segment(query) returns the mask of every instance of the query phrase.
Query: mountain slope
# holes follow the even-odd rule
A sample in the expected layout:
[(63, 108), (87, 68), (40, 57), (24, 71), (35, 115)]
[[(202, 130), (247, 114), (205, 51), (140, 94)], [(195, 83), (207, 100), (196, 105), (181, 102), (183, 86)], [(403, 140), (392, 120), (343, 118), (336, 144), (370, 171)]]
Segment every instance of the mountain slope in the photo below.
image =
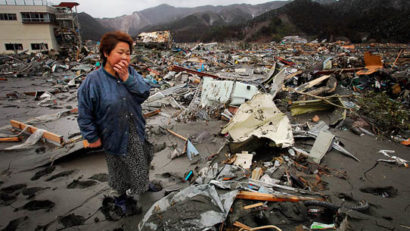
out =
[(100, 40), (101, 36), (105, 33), (109, 31), (113, 30), (113, 28), (106, 27), (104, 26), (99, 22), (91, 16), (83, 12), (78, 14), (78, 18), (80, 23), (80, 33), (83, 40), (93, 40), (97, 41)]
[[(121, 30), (129, 33), (134, 36), (143, 30), (141, 29), (159, 25), (160, 24), (168, 24), (174, 21), (182, 20), (186, 17), (197, 14), (204, 14), (204, 18), (207, 13), (212, 18), (216, 17), (216, 14), (223, 19), (224, 23), (233, 24), (240, 24), (261, 14), (266, 12), (266, 11), (280, 7), (287, 3), (286, 1), (273, 1), (258, 5), (242, 4), (237, 4), (225, 6), (213, 6), (209, 5), (191, 8), (181, 7), (175, 7), (165, 4), (132, 13), (131, 15), (125, 15), (113, 18), (107, 18), (97, 19), (101, 25), (118, 30)], [(81, 25), (89, 21), (80, 21)]]
[(296, 34), (308, 36), (316, 38), (333, 40), (338, 37), (346, 37), (350, 39), (354, 42), (360, 42), (364, 39), (371, 39), (383, 42), (387, 41), (398, 42), (410, 42), (409, 28), (410, 24), (410, 12), (409, 1), (405, 0), (394, 0), (390, 1), (376, 0), (341, 0), (337, 2), (326, 4), (322, 4), (309, 0), (296, 0), (279, 9), (270, 11), (257, 17), (248, 23), (244, 28), (254, 28), (262, 24), (269, 24), (251, 35), (251, 41), (279, 39), (279, 37), (292, 34)]
[(119, 17), (111, 18), (106, 18), (98, 19), (99, 22), (103, 25), (107, 25), (112, 28), (115, 28), (115, 30), (119, 30), (124, 31), (130, 34), (136, 34), (138, 30), (138, 29), (151, 24), (151, 23), (145, 16), (138, 12), (134, 12), (133, 14), (129, 15), (124, 15)]

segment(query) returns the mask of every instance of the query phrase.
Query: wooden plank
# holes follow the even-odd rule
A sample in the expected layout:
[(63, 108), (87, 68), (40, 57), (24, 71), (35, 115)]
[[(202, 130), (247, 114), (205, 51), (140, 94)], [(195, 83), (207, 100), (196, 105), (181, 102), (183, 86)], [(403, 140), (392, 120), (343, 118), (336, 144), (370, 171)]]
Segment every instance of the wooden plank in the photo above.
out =
[(238, 221), (235, 221), (233, 225), (236, 227), (246, 230), (251, 230), (252, 228)]
[[(51, 132), (47, 131), (45, 131), (42, 137), (49, 141), (52, 141), (61, 145), (65, 145), (64, 144), (63, 136), (55, 134)], [(27, 127), (28, 127), (27, 132), (32, 134), (33, 133), (39, 129), (35, 127), (30, 125), (27, 125), (21, 122), (14, 120), (10, 120), (11, 126), (15, 128), (17, 128), (23, 130)]]
[(158, 114), (161, 112), (161, 109), (157, 109), (157, 110), (150, 112), (146, 113), (142, 116), (144, 116), (144, 118), (148, 118)]
[(200, 72), (193, 70), (178, 66), (172, 66), (171, 69), (172, 71), (179, 72), (185, 71), (192, 74), (195, 74), (201, 77), (205, 76), (214, 78), (215, 79), (220, 79), (220, 77), (215, 75), (210, 74), (208, 73)]
[(284, 78), (285, 82), (286, 81), (298, 75), (303, 73), (304, 72), (300, 70), (296, 72), (289, 75)]
[(301, 91), (302, 92), (318, 84), (319, 84), (325, 80), (331, 77), (331, 75), (325, 75), (323, 76), (322, 76), (311, 81), (301, 85), (294, 90), (299, 91)]
[(178, 134), (175, 132), (169, 129), (167, 129), (168, 132), (181, 139), (185, 141), (189, 140), (183, 136), (179, 134)]
[(21, 141), (20, 137), (7, 137), (3, 138), (0, 138), (0, 142), (16, 142)]
[(320, 198), (311, 197), (291, 196), (283, 195), (279, 196), (270, 194), (255, 192), (241, 191), (237, 194), (236, 198), (239, 199), (254, 200), (265, 201), (284, 202), (284, 201), (293, 202), (303, 201), (310, 200), (324, 200)]
[(311, 74), (316, 75), (328, 75), (334, 73), (341, 73), (356, 72), (361, 70), (365, 67), (360, 67), (358, 68), (347, 68), (337, 69), (325, 70), (315, 71)]
[(261, 201), (260, 203), (253, 204), (251, 205), (245, 206), (242, 208), (246, 210), (262, 206), (264, 205)]

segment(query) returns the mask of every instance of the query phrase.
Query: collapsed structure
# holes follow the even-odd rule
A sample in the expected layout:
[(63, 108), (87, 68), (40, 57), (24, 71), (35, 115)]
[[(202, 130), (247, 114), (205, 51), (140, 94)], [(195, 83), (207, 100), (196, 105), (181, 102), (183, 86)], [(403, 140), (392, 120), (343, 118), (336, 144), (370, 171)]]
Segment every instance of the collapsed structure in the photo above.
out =
[(143, 46), (149, 48), (155, 48), (153, 47), (170, 49), (172, 46), (172, 37), (170, 31), (157, 31), (153, 32), (143, 32), (139, 34), (136, 38), (136, 45), (139, 46)]

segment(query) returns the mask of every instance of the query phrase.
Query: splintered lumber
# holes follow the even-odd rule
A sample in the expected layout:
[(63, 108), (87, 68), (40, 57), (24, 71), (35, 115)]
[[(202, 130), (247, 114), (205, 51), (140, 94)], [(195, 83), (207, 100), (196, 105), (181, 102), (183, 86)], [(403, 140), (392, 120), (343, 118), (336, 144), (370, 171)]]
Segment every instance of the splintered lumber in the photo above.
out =
[(402, 48), (399, 53), (392, 66), (395, 66), (399, 58), (400, 57), (404, 50)]
[(298, 75), (303, 73), (304, 72), (300, 70), (296, 72), (289, 75), (284, 78), (285, 82), (286, 81)]
[(0, 138), (0, 142), (16, 142), (21, 141), (20, 137), (16, 137), (18, 136), (14, 137), (8, 137)]
[(161, 109), (157, 109), (157, 110), (146, 113), (142, 116), (144, 116), (144, 118), (148, 118), (158, 114), (161, 112)]
[(233, 225), (236, 227), (246, 230), (251, 230), (251, 227), (248, 226), (238, 221), (235, 221)]
[(312, 87), (319, 84), (325, 80), (329, 79), (332, 76), (330, 75), (326, 75), (322, 76), (306, 83), (301, 85), (294, 90), (299, 91), (303, 92)]
[(214, 78), (215, 79), (220, 79), (220, 77), (215, 75), (210, 74), (208, 73), (200, 72), (193, 70), (178, 66), (173, 66), (172, 65), (171, 70), (176, 72), (180, 72), (184, 71), (192, 74), (195, 74), (201, 77), (205, 76)]
[[(42, 137), (49, 141), (51, 141), (57, 143), (61, 145), (65, 145), (64, 144), (63, 136), (59, 135), (53, 133), (45, 130)], [(23, 123), (15, 120), (10, 120), (11, 126), (15, 128), (17, 128), (23, 130), (27, 127), (27, 132), (32, 134), (39, 129), (35, 127), (30, 125), (28, 125)]]
[(258, 207), (263, 206), (263, 203), (261, 202), (259, 203), (258, 203), (250, 205), (245, 206), (242, 208), (246, 210)]
[(311, 74), (316, 75), (327, 75), (335, 73), (341, 73), (356, 72), (361, 70), (365, 68), (364, 67), (361, 67), (357, 68), (343, 68), (339, 69), (323, 70), (315, 71)]
[(181, 135), (176, 133), (176, 132), (173, 131), (169, 129), (167, 129), (168, 132), (177, 137), (185, 141), (189, 140), (188, 139)]
[(240, 191), (236, 197), (238, 199), (254, 200), (265, 201), (283, 202), (287, 201), (290, 202), (294, 202), (312, 200), (323, 200), (322, 198), (314, 197), (293, 196), (291, 195), (276, 195), (263, 193), (255, 192), (244, 191)]

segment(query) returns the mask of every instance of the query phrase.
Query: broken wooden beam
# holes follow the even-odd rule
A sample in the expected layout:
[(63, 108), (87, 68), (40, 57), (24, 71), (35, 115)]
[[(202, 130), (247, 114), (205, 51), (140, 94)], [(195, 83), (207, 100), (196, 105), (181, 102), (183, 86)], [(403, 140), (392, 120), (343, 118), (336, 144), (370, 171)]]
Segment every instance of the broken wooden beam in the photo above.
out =
[(251, 205), (245, 206), (242, 208), (246, 210), (262, 206), (264, 205), (261, 201), (260, 203), (253, 204)]
[(321, 83), (325, 80), (329, 79), (332, 76), (330, 75), (325, 75), (308, 82), (301, 85), (294, 89), (297, 91), (299, 91), (303, 92), (312, 87)]
[(323, 70), (315, 71), (311, 74), (316, 75), (327, 75), (335, 73), (343, 73), (356, 72), (361, 70), (365, 68), (364, 67), (361, 67), (357, 68), (343, 68), (339, 69)]
[[(64, 141), (63, 136), (59, 135), (53, 133), (45, 130), (42, 137), (49, 141), (51, 141), (61, 145), (64, 145)], [(27, 132), (33, 134), (36, 130), (37, 132), (38, 128), (30, 125), (25, 124), (21, 122), (14, 120), (10, 120), (11, 126), (15, 128), (17, 128), (23, 130), (27, 127)]]
[(202, 72), (200, 72), (193, 70), (178, 66), (175, 66), (175, 65), (171, 67), (171, 70), (176, 72), (180, 72), (184, 71), (192, 74), (195, 74), (201, 77), (205, 76), (210, 77), (217, 79), (218, 79), (221, 77), (214, 75)]
[(284, 81), (286, 81), (298, 75), (303, 73), (304, 72), (300, 70), (294, 73), (290, 74), (284, 78)]
[(0, 138), (0, 142), (17, 142), (21, 141), (20, 137), (16, 136), (14, 137), (6, 137)]
[(157, 110), (146, 113), (142, 116), (144, 116), (144, 118), (148, 118), (158, 114), (161, 112), (161, 109), (157, 109)]
[(169, 129), (167, 129), (168, 132), (177, 137), (185, 141), (189, 140), (187, 139), (189, 138), (186, 138), (183, 136)]
[(314, 197), (292, 196), (294, 195), (276, 195), (263, 193), (255, 192), (241, 191), (237, 194), (236, 198), (238, 199), (253, 200), (265, 201), (284, 202), (296, 202), (300, 201), (317, 200), (323, 200), (322, 198)]
[(247, 230), (251, 230), (252, 228), (238, 221), (235, 221), (233, 225), (233, 226), (237, 227), (241, 229)]

